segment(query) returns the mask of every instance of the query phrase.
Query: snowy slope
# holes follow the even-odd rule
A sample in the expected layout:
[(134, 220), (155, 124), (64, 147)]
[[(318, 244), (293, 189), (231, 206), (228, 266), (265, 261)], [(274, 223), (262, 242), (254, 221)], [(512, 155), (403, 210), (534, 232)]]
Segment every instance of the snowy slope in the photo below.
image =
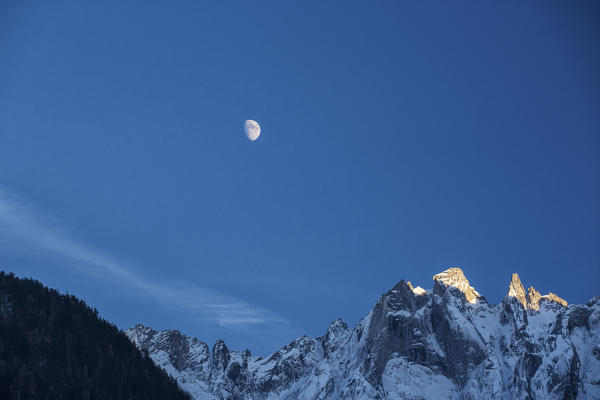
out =
[(470, 284), (460, 269), (452, 268), (435, 276), (433, 289), (425, 290), (402, 281), (382, 296), (367, 316), (351, 329), (340, 319), (333, 322), (320, 338), (300, 337), (266, 358), (253, 357), (250, 353), (229, 350), (223, 341), (217, 341), (210, 352), (205, 343), (172, 330), (158, 332), (139, 324), (125, 332), (139, 348), (148, 351), (154, 362), (171, 374), (196, 399), (295, 400), (336, 399), (600, 399), (600, 295), (583, 305), (570, 305), (554, 294), (542, 296), (532, 287), (526, 293), (517, 275), (513, 274), (506, 297), (499, 305), (490, 305)]

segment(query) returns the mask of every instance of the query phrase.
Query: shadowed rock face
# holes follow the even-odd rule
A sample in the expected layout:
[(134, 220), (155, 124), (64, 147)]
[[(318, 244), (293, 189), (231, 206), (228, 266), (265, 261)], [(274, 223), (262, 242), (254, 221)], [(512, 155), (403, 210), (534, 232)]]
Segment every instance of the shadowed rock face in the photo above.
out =
[(197, 399), (286, 399), (290, 400), (345, 399), (491, 399), (600, 398), (600, 295), (583, 306), (571, 306), (554, 294), (542, 296), (532, 287), (526, 292), (517, 274), (513, 274), (506, 297), (499, 305), (490, 305), (469, 283), (461, 269), (453, 268), (434, 276), (433, 290), (416, 289), (410, 282), (401, 281), (383, 295), (366, 317), (351, 329), (340, 319), (335, 320), (320, 338), (302, 336), (266, 358), (254, 357), (248, 352), (231, 351), (221, 340), (215, 343), (211, 355), (206, 344), (175, 331), (158, 332), (138, 324), (126, 333), (138, 347), (148, 350), (155, 362), (170, 373)]
[(372, 310), (372, 314), (367, 335), (367, 346), (370, 354), (365, 360), (365, 367), (368, 371), (367, 380), (374, 386), (380, 386), (382, 373), (385, 368), (387, 362), (394, 353), (405, 357), (412, 362), (424, 362), (431, 361), (430, 355), (426, 351), (426, 347), (420, 332), (432, 330), (427, 321), (412, 319), (417, 307), (416, 300), (411, 286), (402, 280), (388, 292), (384, 294)]
[(225, 371), (230, 361), (230, 357), (229, 350), (225, 344), (223, 340), (218, 340), (213, 347), (212, 354), (213, 354), (212, 363), (213, 370), (221, 371)]
[(589, 308), (581, 306), (575, 306), (572, 310), (569, 315), (567, 324), (567, 328), (569, 332), (578, 327), (582, 327), (588, 329), (590, 328), (589, 320), (591, 313), (592, 315), (592, 310)]

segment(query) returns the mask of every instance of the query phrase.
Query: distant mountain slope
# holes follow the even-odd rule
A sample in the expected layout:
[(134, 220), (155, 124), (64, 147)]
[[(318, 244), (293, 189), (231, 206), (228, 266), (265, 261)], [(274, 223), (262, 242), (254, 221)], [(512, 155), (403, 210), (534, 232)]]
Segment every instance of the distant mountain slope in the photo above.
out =
[(139, 324), (125, 332), (139, 348), (149, 351), (151, 358), (174, 377), (195, 399), (286, 400), (365, 399), (600, 399), (600, 296), (593, 297), (586, 305), (569, 305), (555, 294), (542, 295), (532, 287), (526, 292), (518, 276), (513, 274), (506, 297), (499, 305), (491, 305), (471, 285), (460, 269), (451, 268), (435, 276), (432, 290), (425, 290), (403, 280), (382, 296), (370, 312), (352, 329), (338, 318), (319, 339), (302, 336), (266, 358), (254, 357), (247, 351), (230, 351), (223, 341), (217, 341), (211, 351), (205, 343), (174, 330), (157, 331)]
[(0, 399), (6, 400), (13, 399), (25, 400), (32, 399), (56, 400), (69, 399), (113, 400), (156, 399), (189, 399), (188, 395), (181, 391), (173, 380), (144, 355), (113, 325), (99, 318), (97, 311), (86, 306), (84, 302), (71, 295), (62, 295), (34, 280), (16, 278), (13, 274), (0, 273)]

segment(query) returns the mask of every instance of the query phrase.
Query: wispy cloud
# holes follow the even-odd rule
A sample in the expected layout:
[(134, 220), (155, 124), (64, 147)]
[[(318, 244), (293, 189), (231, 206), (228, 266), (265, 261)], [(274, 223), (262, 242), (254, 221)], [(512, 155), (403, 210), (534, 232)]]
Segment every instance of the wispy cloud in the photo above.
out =
[(139, 273), (130, 264), (112, 256), (107, 253), (77, 239), (73, 233), (57, 218), (43, 211), (40, 207), (16, 193), (0, 188), (0, 249), (11, 250), (18, 247), (23, 254), (40, 254), (45, 257), (59, 257), (68, 267), (80, 273), (97, 279), (102, 278), (108, 281), (117, 281), (128, 288), (167, 308), (185, 312), (189, 317), (216, 322), (221, 327), (231, 329), (242, 329), (287, 322), (269, 310), (212, 290), (180, 282), (166, 283), (157, 279), (151, 279)]

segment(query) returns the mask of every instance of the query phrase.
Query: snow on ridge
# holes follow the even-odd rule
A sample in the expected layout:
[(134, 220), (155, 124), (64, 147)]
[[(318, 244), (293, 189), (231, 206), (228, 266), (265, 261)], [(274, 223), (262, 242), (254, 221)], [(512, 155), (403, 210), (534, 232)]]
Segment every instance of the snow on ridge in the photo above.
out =
[(413, 293), (420, 296), (425, 295), (427, 294), (427, 290), (426, 290), (419, 286), (412, 288)]
[[(469, 283), (460, 269), (452, 268), (434, 277), (434, 289), (430, 291), (401, 282), (383, 296), (368, 314), (351, 329), (339, 318), (331, 323), (323, 336), (314, 339), (304, 334), (265, 359), (252, 356), (250, 352), (229, 350), (224, 344), (214, 347), (211, 353), (205, 343), (175, 331), (156, 331), (138, 324), (126, 332), (137, 347), (148, 350), (152, 359), (176, 379), (195, 399), (286, 400), (383, 399), (464, 399), (549, 398), (600, 399), (600, 294), (584, 305), (563, 306), (549, 295), (537, 297), (532, 286), (526, 295), (514, 278), (514, 297), (525, 297), (527, 306), (511, 301), (489, 306)], [(457, 288), (465, 297), (443, 291), (449, 286)], [(538, 299), (538, 309), (532, 306), (534, 297)]]

